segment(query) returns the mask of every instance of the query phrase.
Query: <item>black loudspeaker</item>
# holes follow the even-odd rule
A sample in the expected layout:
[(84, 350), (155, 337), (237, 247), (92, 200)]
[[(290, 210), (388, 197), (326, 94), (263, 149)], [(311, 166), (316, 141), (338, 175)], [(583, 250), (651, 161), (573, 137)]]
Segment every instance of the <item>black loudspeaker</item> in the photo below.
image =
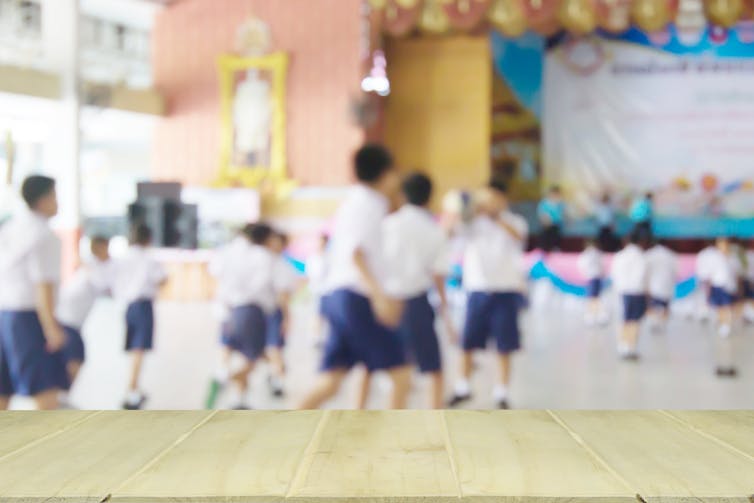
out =
[(178, 201), (156, 197), (146, 197), (129, 206), (128, 214), (129, 228), (133, 229), (137, 225), (146, 225), (152, 230), (153, 238), (153, 245), (157, 247), (173, 248), (194, 249), (198, 248), (198, 206), (185, 204)]

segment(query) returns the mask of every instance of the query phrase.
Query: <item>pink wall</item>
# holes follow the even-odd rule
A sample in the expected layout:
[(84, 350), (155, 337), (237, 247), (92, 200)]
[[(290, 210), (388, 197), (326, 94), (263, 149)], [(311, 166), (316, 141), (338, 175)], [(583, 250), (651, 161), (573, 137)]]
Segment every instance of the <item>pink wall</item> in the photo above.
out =
[(168, 116), (157, 126), (153, 171), (156, 179), (178, 179), (191, 184), (207, 184), (213, 180), (218, 166), (220, 129), (219, 98), (216, 59), (219, 54), (231, 52), (237, 27), (252, 14), (268, 23), (272, 33), (274, 50), (286, 51), (290, 56), (287, 109), (289, 174), (304, 185), (337, 185), (349, 182), (349, 157), (363, 138), (361, 131), (351, 123), (348, 113), (350, 98), (358, 92), (361, 75), (361, 29), (360, 16), (361, 0), (185, 0), (159, 13), (154, 30), (154, 58), (156, 87), (168, 98)]

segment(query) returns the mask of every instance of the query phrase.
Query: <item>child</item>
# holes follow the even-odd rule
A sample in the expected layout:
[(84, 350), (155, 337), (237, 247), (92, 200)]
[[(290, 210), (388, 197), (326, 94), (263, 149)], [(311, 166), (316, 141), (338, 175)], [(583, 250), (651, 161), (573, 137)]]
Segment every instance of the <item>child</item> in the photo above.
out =
[(750, 240), (748, 243), (748, 248), (746, 252), (746, 271), (743, 288), (744, 288), (744, 295), (746, 304), (744, 310), (744, 319), (749, 323), (754, 323), (754, 240)]
[(695, 268), (698, 293), (696, 298), (695, 315), (698, 320), (704, 322), (709, 321), (712, 317), (712, 312), (709, 301), (710, 291), (710, 280), (711, 276), (710, 267), (710, 262), (717, 253), (717, 249), (714, 241), (708, 241), (706, 246), (697, 256)]
[[(268, 317), (272, 315), (276, 306), (276, 298), (280, 288), (278, 282), (283, 275), (280, 270), (279, 257), (269, 249), (274, 234), (272, 228), (265, 224), (251, 224), (246, 226), (241, 234), (217, 253), (210, 265), (210, 271), (217, 281), (218, 297), (230, 310), (229, 318), (224, 327), (221, 341), (226, 350), (224, 378), (219, 379), (221, 384), (230, 379), (236, 384), (233, 408), (239, 410), (250, 409), (247, 402), (248, 386), (248, 379), (258, 360), (264, 356), (267, 333)], [(230, 370), (230, 357), (233, 352), (239, 353), (245, 360), (243, 366), (236, 372)]]
[(383, 370), (388, 372), (393, 384), (391, 402), (391, 408), (405, 408), (410, 382), (410, 369), (407, 365), (403, 345), (396, 331), (402, 317), (402, 303), (386, 295), (383, 283), (386, 271), (383, 254), (382, 224), (389, 211), (389, 202), (397, 190), (400, 180), (391, 155), (384, 147), (377, 145), (366, 145), (357, 152), (354, 159), (354, 169), (358, 184), (354, 186), (336, 214), (329, 250), (327, 317), (330, 328), (324, 352), (320, 378), (311, 392), (300, 404), (300, 408), (316, 408), (336, 394), (349, 370), (360, 362), (371, 372)]
[[(404, 179), (403, 192), (407, 204), (385, 220), (384, 227), (385, 251), (390, 273), (386, 288), (391, 295), (404, 301), (405, 307), (399, 330), (401, 338), (406, 347), (409, 359), (422, 373), (431, 376), (431, 407), (438, 409), (443, 407), (443, 379), (440, 346), (435, 328), (435, 313), (429, 301), (430, 290), (436, 289), (440, 300), (440, 313), (446, 321), (450, 315), (445, 289), (445, 281), (450, 268), (447, 252), (447, 245), (444, 233), (427, 208), (432, 194), (432, 182), (426, 175), (414, 174)], [(362, 406), (366, 401), (365, 397), (360, 400)], [(447, 320), (446, 327), (453, 327)]]
[(585, 323), (589, 326), (601, 325), (606, 324), (609, 320), (602, 303), (601, 297), (603, 280), (605, 271), (603, 254), (597, 246), (595, 240), (590, 240), (582, 253), (578, 256), (578, 264), (581, 274), (587, 279), (586, 296), (588, 300), (587, 311), (585, 315)]
[[(741, 274), (739, 258), (735, 255), (730, 238), (723, 236), (716, 239), (716, 252), (709, 257), (709, 272), (710, 292), (709, 301), (712, 308), (716, 313), (718, 326), (718, 334), (722, 342), (721, 347), (730, 349), (729, 345), (725, 340), (732, 335), (734, 320), (734, 308), (737, 302), (739, 291), (739, 279)], [(719, 358), (716, 374), (721, 377), (735, 377), (738, 373), (732, 363), (732, 354), (725, 354)]]
[(110, 275), (109, 238), (96, 236), (91, 239), (90, 247), (93, 260), (79, 269), (71, 280), (62, 288), (56, 311), (56, 316), (67, 336), (66, 344), (63, 350), (70, 384), (72, 386), (85, 359), (85, 350), (81, 332), (83, 326), (98, 296), (109, 294), (111, 280)]
[(656, 322), (653, 326), (654, 331), (663, 331), (668, 319), (670, 302), (674, 299), (678, 273), (678, 261), (675, 253), (670, 249), (657, 241), (654, 246), (646, 252), (648, 282), (649, 304), (650, 315)]
[(493, 398), (500, 409), (508, 409), (508, 388), (510, 384), (511, 357), (520, 347), (519, 311), (522, 305), (522, 294), (526, 288), (526, 279), (523, 252), (527, 240), (528, 228), (526, 221), (509, 210), (506, 185), (494, 180), (476, 198), (476, 215), (466, 227), (467, 239), (464, 256), (463, 283), (468, 294), (466, 319), (462, 337), (463, 354), (460, 379), (456, 383), (453, 395), (447, 404), (451, 407), (457, 406), (472, 397), (470, 382), (473, 364), (473, 352), (485, 349), (489, 338), (496, 340), (500, 368), (498, 381), (493, 390)]
[(640, 230), (635, 230), (630, 236), (628, 245), (614, 256), (611, 275), (615, 289), (623, 298), (623, 322), (618, 347), (618, 352), (621, 358), (628, 361), (638, 361), (637, 345), (641, 322), (645, 315), (648, 307), (647, 294), (647, 284), (648, 266), (645, 251), (647, 240), (646, 234)]
[(289, 319), (288, 312), (290, 301), (297, 284), (298, 278), (293, 268), (288, 262), (284, 254), (288, 244), (288, 236), (282, 233), (274, 232), (269, 248), (276, 257), (278, 262), (277, 270), (281, 276), (275, 280), (278, 287), (276, 306), (273, 314), (268, 318), (266, 349), (265, 354), (271, 366), (271, 373), (268, 377), (270, 392), (273, 397), (280, 398), (284, 397), (283, 381), (285, 374), (285, 365), (283, 355)]
[(562, 228), (565, 218), (565, 206), (562, 197), (560, 187), (554, 186), (549, 189), (547, 196), (539, 203), (537, 210), (537, 215), (542, 227), (542, 249), (546, 252), (550, 252), (554, 250), (559, 249), (561, 240)]
[(49, 227), (49, 220), (57, 214), (58, 206), (54, 180), (44, 176), (30, 176), (23, 183), (21, 192), (27, 208), (2, 226), (0, 230), (0, 340), (0, 411), (8, 408), (10, 397), (14, 394), (31, 397), (38, 409), (54, 409), (58, 407), (58, 391), (69, 385), (61, 352), (66, 340), (65, 333), (54, 316), (56, 290), (60, 279), (61, 257), (61, 243)]
[(154, 324), (154, 301), (159, 289), (168, 279), (165, 270), (151, 255), (149, 248), (152, 242), (152, 230), (142, 223), (133, 229), (131, 245), (126, 255), (115, 262), (113, 269), (113, 297), (126, 305), (126, 340), (125, 349), (131, 356), (131, 367), (128, 388), (123, 406), (127, 410), (137, 410), (142, 408), (147, 398), (140, 388), (139, 383), (144, 355), (153, 348)]
[(630, 220), (634, 226), (632, 233), (637, 233), (641, 235), (643, 239), (650, 239), (652, 235), (652, 222), (654, 214), (654, 194), (651, 192), (646, 192), (643, 196), (636, 199), (631, 206), (629, 213)]

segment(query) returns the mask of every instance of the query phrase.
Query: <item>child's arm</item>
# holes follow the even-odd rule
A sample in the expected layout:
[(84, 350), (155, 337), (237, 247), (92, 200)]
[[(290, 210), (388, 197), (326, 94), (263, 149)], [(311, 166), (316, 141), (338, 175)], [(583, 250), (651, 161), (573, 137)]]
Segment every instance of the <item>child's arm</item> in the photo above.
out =
[(368, 295), (372, 303), (372, 307), (377, 318), (382, 324), (393, 328), (399, 326), (402, 315), (403, 307), (401, 302), (389, 297), (384, 293), (380, 284), (369, 269), (366, 259), (362, 250), (358, 249), (354, 251), (353, 259), (354, 264), (358, 271), (362, 282), (366, 286)]
[(46, 347), (49, 353), (54, 353), (61, 349), (65, 343), (66, 337), (62, 329), (55, 319), (54, 310), (54, 285), (51, 283), (42, 283), (37, 286), (37, 298), (36, 309), (46, 342)]

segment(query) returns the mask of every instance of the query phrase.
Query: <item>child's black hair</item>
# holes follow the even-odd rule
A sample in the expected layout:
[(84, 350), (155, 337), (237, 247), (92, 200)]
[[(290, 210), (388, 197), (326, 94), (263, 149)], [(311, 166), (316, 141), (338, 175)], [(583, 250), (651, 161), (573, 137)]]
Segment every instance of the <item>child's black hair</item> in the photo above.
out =
[(377, 144), (367, 144), (358, 150), (354, 157), (354, 168), (356, 177), (360, 182), (371, 183), (378, 181), (386, 172), (393, 168), (393, 158), (388, 149), (381, 145)]
[(22, 196), (28, 207), (33, 210), (41, 199), (48, 195), (54, 190), (56, 183), (53, 178), (41, 175), (31, 175), (24, 180), (21, 191)]
[(406, 199), (410, 204), (418, 206), (425, 206), (430, 200), (432, 193), (433, 187), (431, 179), (426, 175), (419, 173), (414, 173), (405, 178), (402, 185), (403, 192)]

